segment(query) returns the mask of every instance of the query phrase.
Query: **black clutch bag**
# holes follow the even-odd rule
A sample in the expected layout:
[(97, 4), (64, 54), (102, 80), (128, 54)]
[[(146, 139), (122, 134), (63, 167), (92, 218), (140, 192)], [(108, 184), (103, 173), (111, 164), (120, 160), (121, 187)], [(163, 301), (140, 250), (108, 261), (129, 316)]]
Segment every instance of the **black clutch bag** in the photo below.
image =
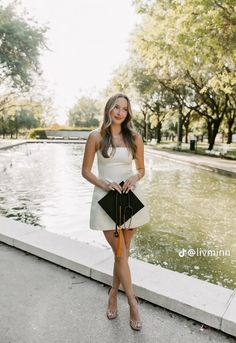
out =
[[(119, 227), (129, 220), (129, 227), (131, 226), (132, 216), (136, 214), (140, 210), (145, 206), (138, 198), (130, 189), (128, 193), (120, 193), (117, 191), (110, 190), (104, 197), (98, 201), (99, 204), (111, 218), (115, 224), (115, 230), (114, 234), (117, 238), (119, 235), (117, 228)], [(124, 182), (123, 180), (119, 185), (123, 186)]]

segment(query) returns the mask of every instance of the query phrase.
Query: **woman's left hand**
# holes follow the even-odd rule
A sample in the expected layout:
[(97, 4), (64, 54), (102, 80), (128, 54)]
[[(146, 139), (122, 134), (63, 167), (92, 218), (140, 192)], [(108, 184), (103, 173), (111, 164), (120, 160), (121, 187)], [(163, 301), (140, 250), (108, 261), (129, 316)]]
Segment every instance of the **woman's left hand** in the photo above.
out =
[(138, 182), (138, 177), (135, 175), (133, 175), (129, 177), (125, 182), (122, 188), (123, 193), (128, 193), (129, 190), (134, 190), (137, 180)]

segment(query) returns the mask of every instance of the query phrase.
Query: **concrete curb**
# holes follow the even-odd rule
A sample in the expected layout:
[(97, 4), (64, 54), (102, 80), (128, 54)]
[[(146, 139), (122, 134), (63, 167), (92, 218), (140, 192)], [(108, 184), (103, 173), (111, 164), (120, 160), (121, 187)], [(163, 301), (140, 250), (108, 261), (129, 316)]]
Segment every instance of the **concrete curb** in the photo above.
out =
[[(132, 272), (134, 286), (136, 295), (152, 303), (163, 307), (170, 310), (208, 325), (236, 337), (236, 296), (235, 291), (222, 287), (157, 266), (131, 258), (129, 259)], [(111, 284), (112, 279), (113, 261), (113, 255), (110, 249), (101, 249), (88, 244), (72, 240), (72, 239), (26, 224), (7, 218), (0, 216), (0, 241), (25, 251), (59, 265), (106, 284)]]
[(27, 140), (22, 141), (24, 140), (20, 141), (19, 141), (12, 143), (6, 143), (6, 144), (1, 146), (0, 144), (0, 150), (4, 150), (20, 145), (24, 144), (28, 142)]
[(4, 150), (12, 148), (16, 146), (28, 143), (72, 143), (85, 144), (86, 142), (86, 140), (76, 139), (68, 139), (70, 140), (64, 139), (29, 139), (27, 140), (17, 141), (13, 143), (9, 142), (4, 145), (0, 146), (0, 150)]

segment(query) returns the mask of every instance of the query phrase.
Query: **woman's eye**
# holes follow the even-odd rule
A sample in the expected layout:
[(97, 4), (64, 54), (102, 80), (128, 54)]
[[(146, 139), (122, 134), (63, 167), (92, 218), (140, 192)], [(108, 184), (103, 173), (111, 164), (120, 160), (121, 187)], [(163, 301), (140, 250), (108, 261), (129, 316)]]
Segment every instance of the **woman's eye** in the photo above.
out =
[(117, 105), (115, 105), (115, 108), (118, 109), (120, 107)]

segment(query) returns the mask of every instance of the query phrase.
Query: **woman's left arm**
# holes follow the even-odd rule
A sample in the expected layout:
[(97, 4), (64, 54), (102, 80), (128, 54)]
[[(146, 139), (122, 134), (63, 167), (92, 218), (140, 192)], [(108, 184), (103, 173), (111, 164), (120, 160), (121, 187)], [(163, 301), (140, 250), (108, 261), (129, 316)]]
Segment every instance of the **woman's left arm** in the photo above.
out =
[(126, 192), (130, 190), (131, 189), (132, 191), (132, 187), (135, 186), (136, 182), (140, 180), (145, 174), (144, 157), (144, 146), (142, 138), (140, 134), (138, 133), (136, 136), (135, 140), (137, 148), (135, 159), (136, 170), (137, 172), (133, 175), (128, 178), (125, 182), (123, 186), (123, 191)]

